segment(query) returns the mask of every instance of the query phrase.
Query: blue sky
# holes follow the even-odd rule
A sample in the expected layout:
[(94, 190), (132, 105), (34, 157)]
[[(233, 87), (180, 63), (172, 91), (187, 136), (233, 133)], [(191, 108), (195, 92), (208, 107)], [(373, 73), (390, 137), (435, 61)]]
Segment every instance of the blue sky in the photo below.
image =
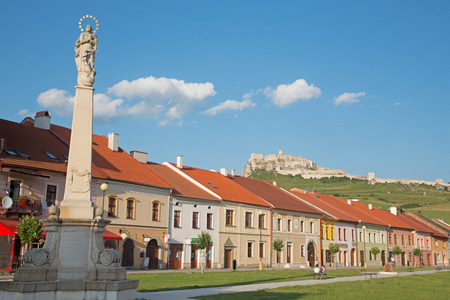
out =
[(155, 162), (176, 161), (176, 155), (184, 155), (184, 164), (206, 169), (235, 168), (238, 175), (252, 153), (275, 154), (281, 149), (287, 154), (301, 156), (316, 161), (319, 166), (347, 170), (350, 174), (363, 175), (373, 171), (377, 177), (450, 181), (449, 137), (450, 87), (450, 1), (188, 1), (0, 1), (0, 31), (2, 37), (0, 79), (0, 118), (19, 122), (25, 117), (41, 110), (51, 110), (52, 123), (70, 127), (77, 74), (74, 58), (74, 44), (80, 33), (77, 22), (84, 14), (97, 17), (99, 46), (96, 63), (94, 134), (105, 135), (110, 132), (120, 133), (119, 144), (126, 151), (137, 150), (149, 153), (149, 160)]

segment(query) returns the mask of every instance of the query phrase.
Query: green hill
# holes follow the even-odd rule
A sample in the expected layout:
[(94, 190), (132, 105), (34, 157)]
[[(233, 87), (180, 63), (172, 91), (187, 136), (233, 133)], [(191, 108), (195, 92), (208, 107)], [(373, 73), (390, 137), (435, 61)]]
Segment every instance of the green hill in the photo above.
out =
[(264, 170), (255, 170), (250, 177), (266, 180), (272, 184), (275, 180), (279, 187), (289, 190), (294, 187), (306, 190), (315, 191), (345, 199), (357, 199), (366, 204), (371, 204), (382, 209), (387, 209), (392, 206), (396, 206), (400, 209), (417, 213), (419, 211), (429, 218), (437, 217), (450, 224), (450, 191), (446, 190), (438, 190), (432, 186), (422, 184), (416, 185), (376, 183), (375, 185), (370, 185), (367, 181), (355, 179), (350, 179), (347, 177), (336, 177), (317, 179), (305, 179), (300, 176), (282, 175), (272, 172), (268, 172)]

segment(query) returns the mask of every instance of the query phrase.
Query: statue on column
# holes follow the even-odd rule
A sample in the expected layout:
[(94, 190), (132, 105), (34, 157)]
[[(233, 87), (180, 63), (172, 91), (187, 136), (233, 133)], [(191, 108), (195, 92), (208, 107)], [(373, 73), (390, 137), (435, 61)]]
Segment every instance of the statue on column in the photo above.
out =
[(92, 87), (95, 80), (96, 71), (94, 70), (95, 54), (98, 49), (98, 42), (97, 35), (91, 31), (93, 30), (92, 25), (87, 25), (85, 32), (81, 33), (79, 38), (75, 44), (75, 50), (76, 54), (75, 59), (78, 71), (78, 85), (83, 86)]

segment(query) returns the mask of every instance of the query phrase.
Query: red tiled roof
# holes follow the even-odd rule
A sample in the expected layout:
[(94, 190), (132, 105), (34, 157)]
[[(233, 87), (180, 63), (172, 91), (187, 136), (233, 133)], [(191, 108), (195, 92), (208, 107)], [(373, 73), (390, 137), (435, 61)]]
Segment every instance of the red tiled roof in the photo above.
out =
[(390, 226), (392, 227), (405, 229), (412, 230), (412, 227), (404, 222), (388, 211), (385, 211), (378, 208), (372, 205), (372, 209), (369, 209), (369, 206), (363, 203), (359, 202), (354, 202), (354, 205), (370, 215), (379, 219), (385, 222)]
[(396, 216), (401, 220), (401, 221), (411, 226), (415, 231), (420, 232), (428, 233), (432, 233), (432, 230), (430, 229), (422, 223), (414, 219), (414, 218), (403, 213), (401, 213)]
[(290, 195), (286, 192), (271, 184), (263, 180), (237, 176), (229, 176), (228, 178), (260, 197), (272, 205), (277, 209), (309, 213), (322, 215), (323, 213), (306, 204), (302, 202)]
[[(4, 150), (0, 155), (0, 166), (7, 167), (13, 167), (44, 171), (53, 171), (66, 173), (67, 167), (64, 163), (59, 160), (50, 159), (43, 151), (48, 151), (62, 160), (65, 160), (62, 155), (68, 155), (71, 130), (64, 127), (52, 124), (49, 130), (40, 129), (32, 126), (21, 124), (0, 119), (0, 138), (5, 138), (5, 147), (15, 150), (21, 150), (32, 158), (31, 159), (17, 158), (10, 157)], [(93, 135), (92, 160), (93, 164), (92, 171), (93, 178), (106, 178), (160, 187), (170, 189), (169, 185), (120, 148), (116, 152), (108, 148), (108, 139), (103, 136)]]
[[(192, 167), (184, 166), (180, 171), (198, 182), (205, 187), (222, 198), (222, 200), (267, 207), (271, 207), (271, 205), (265, 201), (220, 173), (215, 171), (209, 171)], [(174, 167), (178, 169), (175, 164), (170, 164)]]
[(290, 192), (298, 197), (311, 204), (323, 210), (332, 216), (336, 217), (339, 220), (350, 222), (357, 222), (360, 220), (354, 217), (342, 210), (334, 206), (330, 203), (319, 197), (315, 197), (313, 193), (295, 188), (290, 190)]
[(148, 163), (143, 165), (150, 170), (159, 177), (170, 185), (171, 185), (173, 189), (172, 194), (175, 196), (179, 196), (183, 197), (200, 199), (221, 201), (216, 197), (205, 191), (199, 187), (171, 169), (168, 166), (160, 164), (148, 162)]

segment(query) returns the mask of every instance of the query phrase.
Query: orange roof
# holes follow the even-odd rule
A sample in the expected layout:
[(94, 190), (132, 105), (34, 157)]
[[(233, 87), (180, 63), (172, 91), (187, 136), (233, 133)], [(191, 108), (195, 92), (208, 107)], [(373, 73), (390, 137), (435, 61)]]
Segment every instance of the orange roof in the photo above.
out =
[(371, 210), (369, 206), (363, 203), (356, 201), (355, 200), (354, 205), (367, 213), (371, 214), (371, 216), (375, 217), (383, 221), (392, 227), (405, 229), (412, 230), (412, 227), (409, 225), (400, 220), (396, 215), (394, 215), (388, 211), (382, 210), (374, 206), (373, 205)]
[(181, 169), (178, 169), (175, 164), (169, 164), (171, 165), (199, 183), (214, 193), (222, 198), (222, 200), (267, 207), (271, 207), (271, 205), (251, 192), (239, 185), (220, 173), (215, 171), (209, 171), (192, 167), (185, 166)]
[(286, 192), (271, 184), (263, 180), (237, 176), (229, 176), (230, 179), (263, 199), (269, 203), (277, 209), (317, 214), (322, 215), (322, 213), (314, 208), (300, 201), (292, 196)]
[(420, 232), (428, 233), (432, 233), (432, 230), (426, 226), (426, 225), (421, 222), (420, 222), (412, 217), (407, 215), (403, 213), (401, 213), (396, 216), (401, 220), (401, 221), (411, 226), (415, 231)]
[(143, 165), (170, 185), (171, 185), (173, 189), (172, 194), (175, 196), (179, 196), (183, 197), (201, 199), (221, 201), (216, 197), (205, 191), (181, 175), (170, 169), (168, 166), (155, 163), (149, 162)]
[[(70, 129), (52, 124), (50, 130), (40, 129), (33, 126), (12, 122), (0, 119), (0, 139), (5, 138), (4, 146), (16, 151), (19, 150), (24, 152), (30, 159), (9, 156), (4, 150), (0, 155), (0, 167), (23, 168), (38, 171), (53, 171), (66, 173), (67, 167), (64, 163), (65, 159), (63, 155), (68, 155), (69, 151), (70, 135), (71, 131)], [(93, 162), (92, 173), (93, 178), (105, 178), (138, 183), (170, 189), (170, 186), (121, 149), (118, 151), (113, 151), (108, 148), (108, 142), (107, 138), (103, 136), (93, 135), (93, 143), (92, 160)], [(47, 151), (54, 155), (57, 159), (52, 159), (42, 151)]]
[(321, 198), (317, 195), (315, 195), (312, 193), (300, 189), (294, 188), (289, 191), (294, 195), (326, 212), (332, 216), (333, 216), (339, 220), (351, 222), (357, 222), (360, 220), (334, 206), (330, 203)]

